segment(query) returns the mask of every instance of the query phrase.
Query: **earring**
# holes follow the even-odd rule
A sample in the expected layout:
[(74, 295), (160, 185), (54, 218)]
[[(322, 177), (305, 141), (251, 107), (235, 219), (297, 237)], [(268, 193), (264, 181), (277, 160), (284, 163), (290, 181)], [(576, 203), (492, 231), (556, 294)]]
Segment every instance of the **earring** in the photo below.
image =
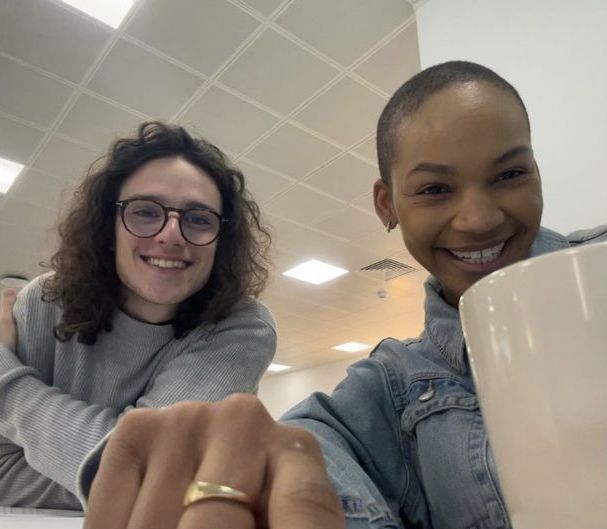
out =
[(395, 226), (394, 226), (390, 220), (389, 219), (386, 225), (386, 232), (389, 233), (393, 230)]

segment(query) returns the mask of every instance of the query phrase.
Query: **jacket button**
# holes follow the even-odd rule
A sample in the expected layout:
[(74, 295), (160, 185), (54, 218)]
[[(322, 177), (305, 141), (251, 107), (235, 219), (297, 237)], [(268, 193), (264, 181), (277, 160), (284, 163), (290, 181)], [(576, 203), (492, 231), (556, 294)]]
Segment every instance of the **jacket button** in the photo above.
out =
[(424, 402), (428, 401), (434, 397), (435, 391), (432, 384), (432, 381), (430, 381), (427, 390), (418, 397), (419, 402)]

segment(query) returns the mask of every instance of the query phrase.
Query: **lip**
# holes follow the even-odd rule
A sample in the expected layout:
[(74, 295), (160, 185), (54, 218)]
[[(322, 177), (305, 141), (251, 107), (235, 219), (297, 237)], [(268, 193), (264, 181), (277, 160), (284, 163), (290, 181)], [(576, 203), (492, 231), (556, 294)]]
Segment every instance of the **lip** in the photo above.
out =
[[(440, 248), (439, 251), (449, 259), (457, 268), (466, 273), (479, 274), (484, 275), (495, 271), (509, 264), (510, 244), (513, 238), (513, 236), (505, 240), (502, 240), (491, 243), (480, 245), (469, 246), (453, 249)], [(503, 242), (504, 246), (500, 255), (496, 260), (488, 263), (468, 263), (454, 256), (449, 250), (460, 251), (481, 251), (479, 250), (495, 247)]]

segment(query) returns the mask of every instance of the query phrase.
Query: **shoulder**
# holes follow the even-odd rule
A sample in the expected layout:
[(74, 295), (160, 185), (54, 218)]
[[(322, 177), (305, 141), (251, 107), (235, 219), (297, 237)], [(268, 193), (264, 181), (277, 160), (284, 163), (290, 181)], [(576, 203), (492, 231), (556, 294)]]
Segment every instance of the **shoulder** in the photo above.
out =
[(234, 340), (238, 334), (238, 339), (250, 341), (257, 339), (276, 341), (276, 322), (270, 310), (260, 301), (251, 297), (247, 296), (235, 304), (231, 311), (227, 316), (215, 323), (206, 322), (201, 324), (192, 334), (195, 340), (202, 335), (207, 340), (218, 340), (223, 336), (227, 340)]
[(260, 324), (275, 330), (276, 326), (275, 318), (267, 306), (260, 301), (250, 296), (246, 296), (236, 304), (230, 314), (225, 319), (225, 321), (256, 321)]
[(55, 304), (47, 303), (42, 300), (44, 281), (50, 277), (53, 273), (49, 273), (38, 276), (32, 280), (19, 291), (15, 308), (16, 311), (23, 310), (28, 307), (27, 311), (31, 311), (33, 306), (43, 307), (47, 310), (51, 310), (57, 308)]
[(567, 236), (569, 243), (574, 246), (597, 242), (602, 242), (607, 241), (607, 224), (605, 225), (601, 225), (591, 229), (578, 230), (573, 232)]

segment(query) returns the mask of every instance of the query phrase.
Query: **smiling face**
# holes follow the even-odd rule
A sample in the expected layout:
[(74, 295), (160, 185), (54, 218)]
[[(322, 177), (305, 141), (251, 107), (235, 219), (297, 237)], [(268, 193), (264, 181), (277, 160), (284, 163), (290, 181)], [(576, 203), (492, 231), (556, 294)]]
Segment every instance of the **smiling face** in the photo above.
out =
[[(157, 323), (169, 320), (174, 316), (180, 303), (201, 289), (206, 284), (212, 269), (218, 240), (207, 246), (195, 246), (186, 241), (181, 234), (177, 213), (170, 213), (169, 218), (162, 231), (152, 238), (138, 238), (126, 230), (118, 213), (115, 224), (116, 246), (116, 271), (121, 282), (125, 301), (122, 308), (133, 317), (151, 323)], [(154, 200), (168, 207), (184, 209), (196, 207), (205, 207), (221, 214), (222, 208), (220, 192), (211, 177), (199, 168), (179, 157), (154, 159), (142, 166), (125, 181), (119, 193), (118, 201), (134, 198), (145, 198)]]
[(445, 299), (456, 307), (460, 297), (469, 286), (488, 273), (525, 258), (538, 232), (542, 208), (540, 179), (531, 147), (530, 135), (524, 111), (512, 95), (485, 82), (469, 82), (450, 86), (432, 95), (408, 118), (397, 135), (395, 149), (396, 155), (391, 168), (391, 186), (379, 181), (375, 186), (376, 209), (384, 224), (398, 222), (406, 247), (414, 258), (441, 282)]

